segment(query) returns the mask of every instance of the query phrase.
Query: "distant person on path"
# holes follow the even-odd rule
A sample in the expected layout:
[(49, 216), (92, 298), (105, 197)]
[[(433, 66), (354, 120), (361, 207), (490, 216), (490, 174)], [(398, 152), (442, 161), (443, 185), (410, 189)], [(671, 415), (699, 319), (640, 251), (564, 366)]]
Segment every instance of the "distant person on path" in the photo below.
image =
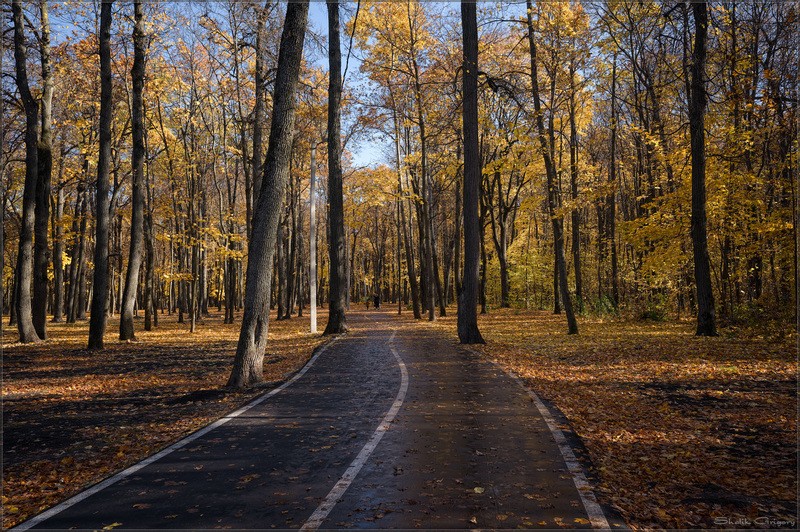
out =
[(373, 297), (374, 303), (374, 308), (376, 309), (380, 309), (380, 296), (379, 294), (375, 294)]

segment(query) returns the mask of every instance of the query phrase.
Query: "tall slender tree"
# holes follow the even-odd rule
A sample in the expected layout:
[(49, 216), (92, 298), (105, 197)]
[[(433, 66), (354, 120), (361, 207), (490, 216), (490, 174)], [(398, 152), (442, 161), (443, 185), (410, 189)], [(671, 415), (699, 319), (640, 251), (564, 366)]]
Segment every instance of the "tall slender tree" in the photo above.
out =
[(705, 75), (706, 51), (708, 23), (708, 7), (705, 1), (692, 2), (692, 10), (695, 26), (694, 45), (691, 70), (689, 113), (692, 172), (692, 199), (691, 232), (694, 255), (695, 280), (697, 293), (698, 317), (696, 335), (701, 336), (716, 336), (715, 306), (711, 280), (707, 236), (706, 192), (705, 116), (707, 101)]
[(329, 73), (328, 128), (327, 136), (328, 146), (328, 192), (329, 200), (328, 219), (329, 229), (328, 233), (329, 243), (329, 285), (330, 293), (328, 322), (323, 334), (327, 335), (347, 332), (346, 315), (347, 295), (346, 258), (346, 243), (344, 229), (344, 214), (341, 157), (341, 105), (342, 85), (339, 10), (338, 0), (327, 1), (329, 38)]
[(536, 42), (534, 36), (533, 11), (531, 0), (526, 0), (527, 12), (528, 39), (530, 50), (531, 85), (534, 104), (536, 126), (541, 152), (544, 160), (547, 182), (548, 211), (552, 221), (556, 271), (558, 279), (558, 286), (568, 323), (568, 334), (578, 334), (578, 328), (569, 292), (563, 238), (563, 220), (556, 212), (558, 200), (557, 182), (558, 178), (553, 154), (554, 140), (552, 127), (546, 130), (543, 119), (538, 77), (538, 62)]
[[(143, 108), (146, 37), (144, 29), (143, 9), (141, 0), (134, 0), (135, 13), (133, 33), (134, 57), (131, 73), (132, 80), (131, 119), (133, 144), (132, 149), (132, 207), (129, 256), (120, 320), (120, 340), (131, 340), (135, 338), (134, 325), (134, 309), (139, 279), (139, 272), (142, 261), (144, 238), (144, 164), (145, 154)], [(192, 299), (193, 306), (196, 301)]]
[(35, 222), (35, 210), (38, 173), (39, 105), (30, 90), (27, 72), (27, 48), (24, 31), (24, 16), (22, 9), (21, 0), (13, 0), (12, 9), (14, 32), (14, 53), (17, 85), (26, 115), (25, 138), (26, 153), (25, 160), (26, 170), (23, 194), (23, 204), (17, 260), (15, 287), (15, 300), (18, 332), (22, 343), (38, 342), (40, 340), (33, 323), (31, 300), (31, 287), (33, 271), (33, 238)]
[(478, 269), (480, 239), (479, 235), (480, 227), (478, 216), (479, 190), (481, 179), (478, 134), (478, 98), (477, 93), (478, 57), (477, 11), (475, 2), (462, 1), (461, 8), (463, 39), (463, 105), (464, 171), (463, 187), (464, 229), (464, 262), (463, 285), (459, 298), (457, 322), (458, 335), (461, 343), (466, 344), (485, 343), (477, 325)]
[(41, 114), (41, 128), (37, 151), (38, 179), (36, 189), (35, 221), (34, 228), (35, 237), (34, 244), (33, 273), (34, 278), (32, 304), (33, 324), (39, 338), (43, 340), (47, 338), (46, 325), (46, 318), (48, 302), (48, 265), (51, 188), (52, 160), (52, 104), (54, 84), (51, 61), (50, 42), (50, 29), (48, 0), (39, 0), (41, 29), (39, 43), (42, 78), (42, 91), (40, 108)]
[(88, 349), (102, 349), (107, 316), (106, 307), (108, 291), (109, 219), (109, 173), (112, 137), (111, 133), (112, 113), (112, 81), (110, 39), (110, 31), (112, 20), (112, 0), (104, 0), (101, 5), (99, 41), (101, 81), (99, 132), (99, 154), (97, 170), (95, 226), (95, 241), (93, 283), (88, 345)]
[(262, 185), (253, 218), (252, 235), (249, 247), (243, 318), (233, 368), (227, 385), (241, 388), (250, 386), (263, 380), (263, 358), (267, 339), (273, 263), (280, 212), (289, 175), (295, 117), (295, 94), (297, 89), (309, 8), (308, 0), (288, 3), (281, 39), (273, 98), (273, 111)]

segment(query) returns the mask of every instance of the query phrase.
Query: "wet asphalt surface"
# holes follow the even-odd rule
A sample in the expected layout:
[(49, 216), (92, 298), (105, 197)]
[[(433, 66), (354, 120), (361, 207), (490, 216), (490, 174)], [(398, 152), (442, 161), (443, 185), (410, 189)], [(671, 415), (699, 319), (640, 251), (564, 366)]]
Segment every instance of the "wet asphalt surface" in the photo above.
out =
[(321, 528), (461, 529), (482, 528), (588, 528), (588, 516), (552, 435), (527, 394), (499, 368), (442, 335), (398, 321), (389, 311), (349, 314), (352, 331), (329, 346), (300, 379), (276, 395), (176, 451), (37, 525), (37, 529), (148, 529), (298, 529), (306, 522), (372, 435), (395, 400), (401, 384), (401, 370), (391, 350), (392, 346), (407, 365), (410, 387), (395, 420), (350, 486), (323, 522)]

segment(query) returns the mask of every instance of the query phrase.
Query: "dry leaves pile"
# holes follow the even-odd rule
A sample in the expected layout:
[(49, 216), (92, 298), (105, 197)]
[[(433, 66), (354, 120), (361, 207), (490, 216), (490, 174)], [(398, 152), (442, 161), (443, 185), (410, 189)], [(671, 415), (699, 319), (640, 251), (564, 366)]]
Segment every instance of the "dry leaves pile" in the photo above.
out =
[[(496, 310), (478, 320), (487, 344), (478, 349), (524, 378), (530, 386), (564, 413), (584, 443), (592, 459), (602, 501), (614, 505), (633, 528), (752, 527), (789, 528), (796, 519), (797, 366), (794, 336), (780, 340), (729, 337), (705, 338), (693, 336), (693, 323), (635, 323), (581, 319), (581, 336), (567, 336), (564, 318), (545, 312)], [(435, 325), (453, 336), (455, 318), (444, 318)]]
[[(137, 324), (138, 343), (120, 343), (116, 338), (118, 320), (109, 320), (104, 352), (85, 351), (89, 323), (49, 324), (50, 341), (32, 345), (16, 345), (16, 330), (6, 330), (3, 337), (3, 496), (3, 528), (10, 527), (126, 466), (136, 462), (228, 412), (260, 393), (260, 389), (244, 392), (223, 389), (231, 368), (240, 324), (224, 325), (221, 314), (206, 318), (193, 335), (188, 332), (188, 324), (177, 324), (175, 316), (159, 316), (160, 326), (150, 332), (141, 331), (141, 323)], [(283, 321), (270, 320), (268, 352), (263, 370), (267, 381), (280, 381), (303, 365), (315, 347), (324, 341), (318, 336), (309, 334), (307, 317)]]

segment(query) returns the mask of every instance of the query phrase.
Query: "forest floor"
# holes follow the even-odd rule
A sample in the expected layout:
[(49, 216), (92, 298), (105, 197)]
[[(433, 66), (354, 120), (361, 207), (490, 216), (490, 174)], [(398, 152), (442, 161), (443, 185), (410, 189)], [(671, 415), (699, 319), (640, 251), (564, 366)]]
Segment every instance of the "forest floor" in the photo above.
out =
[[(566, 336), (563, 315), (498, 309), (478, 321), (488, 344), (477, 349), (522, 377), (539, 394), (562, 411), (590, 454), (601, 501), (614, 506), (633, 528), (741, 527), (786, 528), (796, 519), (797, 465), (797, 373), (795, 336), (778, 339), (725, 335), (715, 338), (696, 338), (692, 322), (632, 322), (582, 318), (580, 336)], [(140, 341), (126, 344), (116, 341), (117, 319), (109, 321), (106, 351), (98, 355), (84, 350), (89, 324), (50, 324), (51, 340), (31, 346), (16, 345), (16, 330), (6, 330), (3, 337), (3, 527), (9, 527), (116, 471), (137, 461), (228, 412), (264, 390), (239, 392), (222, 389), (233, 360), (239, 324), (223, 325), (221, 314), (206, 318), (193, 335), (172, 316), (160, 316), (161, 326), (153, 332), (138, 332)], [(267, 381), (279, 381), (303, 365), (323, 338), (308, 334), (308, 318), (270, 322), (270, 342), (264, 368)], [(408, 311), (399, 319), (403, 326), (432, 328), (455, 339), (455, 308), (448, 318), (414, 324)]]
[[(48, 324), (49, 340), (33, 345), (18, 345), (16, 328), (4, 326), (2, 341), (3, 462), (2, 525), (6, 529), (113, 473), (140, 460), (227, 413), (261, 393), (263, 388), (243, 392), (224, 388), (232, 366), (241, 319), (239, 314), (235, 324), (223, 324), (223, 314), (214, 311), (199, 324), (195, 333), (189, 333), (188, 323), (178, 324), (176, 315), (159, 315), (159, 327), (150, 332), (143, 331), (142, 319), (135, 320), (138, 341), (129, 343), (117, 340), (118, 317), (109, 319), (104, 352), (87, 352), (88, 322)], [(309, 334), (309, 317), (278, 321), (270, 319), (268, 352), (264, 364), (264, 379), (273, 385), (306, 364), (314, 348), (325, 341), (321, 336)], [(320, 309), (319, 322), (324, 328), (327, 311)]]
[[(633, 528), (684, 528), (707, 527), (738, 528), (792, 528), (797, 519), (797, 338), (734, 337), (723, 330), (718, 338), (694, 337), (694, 322), (652, 323), (579, 318), (580, 336), (567, 336), (565, 318), (551, 313), (500, 309), (479, 318), (479, 326), (487, 344), (477, 349), (523, 378), (538, 393), (562, 411), (590, 453), (601, 500), (616, 508)], [(440, 319), (432, 325), (454, 335), (456, 317)]]

